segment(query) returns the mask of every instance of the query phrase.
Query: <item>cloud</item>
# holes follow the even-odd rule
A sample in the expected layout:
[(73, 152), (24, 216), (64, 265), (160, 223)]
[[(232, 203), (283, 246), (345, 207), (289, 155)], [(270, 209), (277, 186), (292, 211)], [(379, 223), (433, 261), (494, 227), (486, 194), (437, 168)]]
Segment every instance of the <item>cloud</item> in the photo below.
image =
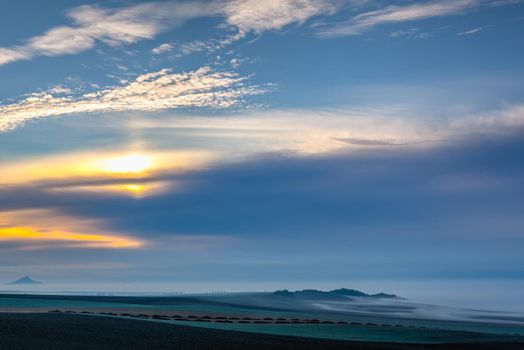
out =
[[(118, 174), (98, 183), (94, 178), (83, 179), (75, 173), (67, 173), (67, 168), (89, 163), (86, 158), (50, 156), (35, 158), (31, 167), (20, 168), (18, 175), (3, 172), (16, 164), (8, 162), (0, 170), (2, 177), (27, 178), (14, 185), (3, 183), (0, 187), (0, 214), (36, 208), (57, 211), (60, 215), (22, 216), (20, 221), (9, 220), (11, 226), (53, 230), (68, 217), (76, 218), (66, 232), (83, 232), (128, 238), (147, 243), (140, 249), (131, 251), (129, 261), (156, 269), (166, 268), (165, 278), (179, 277), (176, 267), (193, 275), (200, 269), (187, 266), (197, 262), (227, 278), (225, 270), (252, 275), (253, 258), (269, 262), (281, 259), (283, 263), (277, 267), (260, 269), (266, 279), (294, 275), (293, 261), (308, 261), (314, 270), (308, 269), (307, 280), (327, 278), (347, 276), (348, 265), (360, 276), (419, 277), (490, 275), (521, 273), (511, 266), (522, 266), (521, 250), (523, 217), (517, 208), (521, 207), (524, 169), (522, 163), (524, 114), (522, 107), (466, 118), (460, 123), (442, 124), (433, 129), (423, 125), (412, 130), (421, 139), (436, 138), (435, 130), (451, 128), (443, 141), (424, 145), (398, 145), (398, 141), (413, 134), (404, 128), (411, 124), (409, 120), (397, 121), (389, 114), (371, 121), (363, 112), (359, 121), (351, 123), (347, 113), (338, 118), (314, 111), (307, 117), (303, 111), (285, 114), (269, 110), (263, 115), (240, 118), (212, 117), (162, 119), (161, 115), (134, 126), (150, 137), (164, 147), (177, 147), (191, 138), (191, 147), (201, 147), (196, 134), (208, 140), (207, 148), (220, 151), (222, 146), (210, 136), (215, 131), (231, 144), (225, 161), (208, 163), (196, 168), (183, 162), (181, 167), (145, 172), (144, 179), (127, 178)], [(287, 151), (292, 145), (329, 139), (344, 132), (355, 137), (346, 141), (360, 147), (357, 153), (352, 146), (321, 154), (295, 154)], [(168, 182), (172, 184), (150, 196), (134, 199), (114, 191), (107, 191), (101, 187), (134, 183)], [(194, 252), (193, 244), (208, 254), (173, 259), (172, 249)], [(44, 164), (65, 176), (57, 178), (35, 178)], [(237, 260), (228, 269), (216, 267), (216, 260), (225, 256)], [(31, 130), (26, 127), (18, 136), (20, 144), (26, 143)], [(221, 241), (218, 237), (229, 237), (243, 246), (227, 250), (230, 240)], [(111, 250), (116, 261), (122, 261), (126, 249)], [(95, 221), (84, 231), (78, 218)], [(93, 153), (107, 171), (105, 155)], [(181, 164), (176, 158), (166, 158), (161, 164)], [(392, 131), (380, 138), (377, 126)], [(239, 152), (251, 152), (249, 157), (232, 159)], [(84, 191), (85, 187), (99, 186), (101, 191)], [(84, 249), (81, 254), (96, 254), (96, 249)], [(53, 138), (56, 134), (40, 133), (38, 137)], [(296, 271), (303, 271), (304, 265), (295, 265)], [(129, 274), (142, 275), (131, 267)], [(234, 142), (243, 134), (243, 143)], [(305, 119), (309, 127), (301, 129)], [(71, 252), (70, 260), (79, 258)]]
[(137, 248), (143, 245), (139, 240), (113, 234), (101, 233), (97, 221), (76, 217), (69, 217), (51, 209), (28, 209), (24, 210), (0, 212), (0, 242), (13, 244), (20, 249), (27, 250), (57, 248), (108, 248), (112, 249)]
[(193, 71), (182, 73), (172, 73), (167, 69), (141, 75), (125, 85), (103, 89), (92, 93), (87, 93), (77, 97), (71, 96), (56, 96), (49, 92), (36, 93), (15, 104), (0, 105), (0, 131), (6, 131), (17, 127), (28, 121), (40, 118), (70, 114), (116, 111), (148, 111), (195, 107), (222, 108), (231, 107), (241, 102), (244, 97), (267, 92), (262, 87), (246, 84), (247, 78), (240, 76), (236, 73), (224, 71), (220, 72), (214, 71), (209, 67), (203, 67)]
[[(146, 3), (113, 9), (90, 5), (75, 7), (67, 12), (67, 16), (73, 24), (54, 27), (40, 35), (30, 38), (20, 45), (0, 48), (0, 65), (22, 60), (29, 60), (38, 56), (54, 56), (76, 54), (93, 48), (99, 43), (114, 46), (130, 44), (147, 39), (152, 39), (160, 33), (195, 18), (221, 16), (226, 24), (238, 29), (238, 33), (222, 40), (205, 42), (199, 41), (193, 43), (198, 46), (182, 48), (182, 51), (200, 51), (214, 46), (223, 47), (251, 32), (258, 34), (271, 30), (279, 30), (291, 24), (302, 24), (316, 16), (327, 16), (332, 15), (343, 9), (351, 8), (353, 13), (368, 2), (356, 0), (273, 0), (269, 1), (247, 0), (215, 0), (207, 2), (181, 2), (175, 1)], [(463, 0), (440, 0), (440, 1), (406, 5), (392, 5), (376, 10), (361, 13), (344, 22), (335, 24), (326, 24), (319, 30), (319, 36), (323, 37), (357, 35), (383, 24), (418, 20), (435, 17), (459, 14), (483, 5), (495, 6), (513, 4), (513, 1)], [(155, 55), (173, 50), (172, 44), (165, 43), (151, 50)]]
[[(124, 135), (141, 135), (141, 145), (123, 145), (115, 146), (111, 151), (105, 142), (95, 150), (91, 143), (90, 151), (75, 150), (23, 159), (8, 159), (0, 165), (0, 188), (13, 190), (12, 197), (0, 190), (0, 210), (27, 198), (34, 192), (44, 192), (66, 198), (84, 193), (93, 198), (109, 197), (142, 200), (180, 189), (188, 172), (196, 172), (200, 169), (242, 162), (267, 155), (307, 157), (338, 153), (353, 154), (404, 152), (411, 150), (424, 151), (463, 141), (477, 135), (502, 135), (509, 129), (524, 128), (524, 106), (520, 105), (485, 114), (457, 117), (437, 123), (433, 119), (421, 120), (417, 112), (387, 108), (371, 110), (275, 110), (227, 115), (200, 116), (192, 114), (156, 115), (152, 118), (136, 117), (130, 120), (110, 115), (96, 123), (87, 123), (80, 127), (73, 121), (74, 129), (59, 128), (73, 134), (77, 130), (89, 133), (89, 128), (98, 130), (99, 123)], [(489, 181), (469, 181), (471, 186), (482, 186)], [(47, 202), (42, 199), (33, 201), (40, 204)], [(63, 202), (59, 207), (68, 207)], [(22, 141), (28, 138), (18, 136)], [(31, 127), (26, 131), (31, 135)]]
[[(175, 1), (146, 3), (113, 9), (104, 8), (93, 5), (83, 5), (70, 10), (66, 13), (72, 24), (54, 27), (42, 34), (30, 38), (22, 45), (0, 48), (0, 65), (22, 60), (29, 60), (38, 56), (55, 56), (76, 54), (94, 48), (97, 43), (115, 46), (130, 44), (147, 39), (151, 39), (170, 28), (181, 24), (190, 19), (202, 17), (223, 16), (228, 24), (238, 29), (241, 33), (236, 36), (230, 36), (217, 44), (223, 46), (242, 37), (244, 33), (252, 31), (259, 33), (269, 30), (276, 30), (292, 23), (302, 23), (315, 15), (334, 13), (338, 1), (328, 0), (280, 0), (274, 1), (234, 0), (226, 1), (217, 0), (208, 2), (181, 2)], [(155, 54), (169, 51), (174, 47), (167, 43), (151, 50)]]
[(242, 35), (235, 34), (222, 39), (196, 40), (188, 42), (174, 44), (166, 43), (159, 46), (153, 49), (152, 53), (157, 55), (175, 51), (174, 57), (178, 58), (198, 52), (205, 51), (209, 53), (221, 49), (242, 38)]
[(11, 49), (7, 48), (0, 48), (0, 65), (3, 65), (12, 62), (21, 60), (25, 60), (29, 59), (33, 56), (31, 52), (27, 49), (23, 47), (20, 47)]
[(340, 5), (340, 1), (320, 0), (275, 0), (269, 1), (247, 0), (232, 0), (225, 4), (224, 11), (227, 23), (239, 29), (242, 33), (253, 32), (259, 34), (265, 31), (272, 30), (278, 30), (290, 24), (295, 23), (301, 24), (315, 16), (323, 14), (333, 14)]
[(468, 243), (467, 237), (480, 240), (523, 239), (519, 232), (524, 219), (516, 209), (521, 201), (524, 167), (519, 160), (524, 147), (521, 127), (498, 135), (472, 134), (459, 140), (429, 148), (397, 148), (393, 151), (373, 149), (358, 153), (342, 151), (335, 154), (296, 157), (282, 154), (253, 157), (248, 161), (215, 165), (201, 169), (152, 175), (156, 180), (173, 181), (178, 184), (153, 196), (134, 201), (114, 193), (68, 192), (49, 191), (50, 182), (15, 187), (4, 186), (1, 195), (0, 210), (6, 211), (38, 206), (49, 209), (58, 209), (68, 216), (91, 218), (103, 223), (106, 232), (120, 232), (154, 241), (159, 237), (182, 233), (189, 235), (227, 235), (257, 237), (296, 237), (299, 232), (302, 239), (313, 236), (326, 237), (327, 232), (336, 241), (348, 239), (360, 244), (359, 237), (378, 249), (377, 242), (388, 242), (383, 249), (391, 249), (390, 243), (403, 250), (407, 243), (416, 252), (422, 241), (433, 242), (447, 236), (452, 244)]
[(152, 2), (115, 9), (108, 9), (92, 5), (83, 5), (72, 9), (67, 12), (67, 16), (71, 21), (72, 25), (54, 27), (42, 34), (28, 39), (24, 44), (8, 48), (0, 48), (0, 65), (21, 60), (28, 60), (38, 56), (54, 56), (76, 54), (94, 48), (97, 43), (102, 43), (112, 46), (131, 44), (144, 39), (151, 39), (160, 33), (189, 19), (214, 14), (217, 5), (213, 3), (187, 2), (182, 3), (174, 2)]
[(54, 95), (57, 94), (71, 94), (72, 92), (72, 90), (71, 89), (60, 85), (57, 85), (48, 90), (49, 93)]
[[(8, 158), (0, 167), (0, 187), (44, 186), (47, 191), (65, 193), (90, 192), (97, 196), (112, 193), (116, 196), (142, 198), (169, 190), (171, 175), (183, 173), (221, 164), (240, 162), (267, 154), (303, 157), (341, 152), (358, 154), (370, 152), (400, 152), (412, 149), (425, 150), (437, 148), (479, 135), (502, 135), (509, 129), (524, 127), (524, 105), (517, 105), (487, 113), (458, 116), (437, 121), (431, 118), (419, 119), (420, 112), (389, 107), (359, 110), (346, 109), (320, 110), (274, 110), (240, 113), (232, 115), (213, 114), (213, 116), (185, 115), (180, 113), (157, 115), (153, 117), (135, 115), (131, 120), (109, 115), (97, 123), (75, 124), (73, 119), (73, 127), (89, 134), (89, 128), (97, 130), (100, 123), (120, 134), (127, 135), (141, 135), (140, 145), (128, 144), (125, 138), (123, 147), (117, 140), (113, 149), (108, 150), (105, 143), (97, 148), (91, 146), (89, 153), (82, 149), (24, 159)], [(173, 145), (172, 140), (179, 140), (174, 148), (165, 148)], [(185, 140), (191, 140), (190, 147), (184, 145)]]
[(179, 58), (188, 55), (198, 52), (207, 51), (205, 52), (210, 53), (222, 49), (243, 38), (245, 33), (239, 32), (217, 39), (215, 38), (207, 40), (196, 40), (189, 42), (177, 44), (175, 49), (176, 51), (175, 57)]
[(190, 42), (181, 44), (178, 48), (179, 54), (179, 56), (182, 56), (191, 54), (195, 52), (205, 51), (203, 50), (209, 51), (213, 50), (215, 47), (213, 41), (206, 41), (196, 40)]
[(35, 185), (42, 188), (47, 192), (68, 195), (82, 193), (90, 193), (94, 196), (106, 195), (111, 193), (117, 196), (137, 199), (141, 199), (164, 192), (176, 184), (172, 181), (161, 180), (162, 174), (195, 170), (216, 162), (218, 154), (212, 150), (204, 151), (179, 151), (175, 150), (165, 151), (144, 150), (140, 151), (123, 150), (118, 152), (109, 152), (100, 150), (93, 152), (72, 152), (65, 154), (56, 154), (18, 161), (0, 165), (0, 172), (3, 176), (0, 180), (0, 187), (27, 188)]
[[(97, 43), (115, 46), (135, 43), (141, 40), (151, 39), (160, 33), (193, 18), (221, 15), (225, 17), (227, 23), (243, 32), (254, 31), (258, 33), (272, 29), (279, 29), (291, 23), (302, 23), (311, 17), (319, 14), (332, 12), (335, 8), (331, 0), (282, 0), (274, 1), (233, 0), (229, 1), (193, 2), (179, 2), (175, 1), (146, 3), (115, 9), (108, 9), (93, 5), (83, 5), (67, 11), (67, 16), (73, 24), (51, 28), (43, 34), (28, 39), (24, 44), (7, 48), (0, 48), (0, 65), (22, 60), (29, 60), (37, 56), (54, 56), (76, 54), (94, 48)], [(154, 55), (173, 50), (173, 46), (167, 43), (152, 49)], [(224, 45), (231, 41), (232, 37), (223, 42), (217, 44)]]
[(454, 15), (459, 14), (465, 11), (481, 5), (483, 3), (479, 0), (444, 0), (446, 1), (427, 2), (420, 4), (404, 5), (406, 6), (393, 5), (377, 10), (362, 13), (355, 16), (348, 21), (333, 25), (329, 25), (320, 31), (319, 35), (324, 37), (343, 36), (358, 35), (375, 27), (383, 24), (396, 23), (420, 20), (435, 17)]
[(467, 36), (478, 33), (479, 32), (487, 28), (488, 27), (478, 27), (470, 30), (458, 33), (457, 32), (457, 36)]
[(164, 43), (152, 49), (152, 53), (155, 54), (161, 54), (163, 53), (172, 51), (174, 48), (174, 47), (172, 44), (168, 43)]
[(450, 114), (445, 117), (433, 115), (426, 109), (400, 107), (392, 105), (370, 108), (292, 109), (272, 109), (238, 113), (231, 115), (214, 114), (213, 118), (194, 115), (189, 116), (177, 114), (160, 118), (136, 118), (122, 126), (132, 133), (146, 130), (151, 134), (160, 133), (156, 140), (165, 132), (184, 138), (191, 134), (192, 144), (207, 149), (211, 144), (214, 151), (220, 151), (232, 157), (248, 157), (254, 154), (275, 153), (283, 153), (309, 155), (335, 152), (349, 147), (356, 152), (363, 151), (373, 148), (404, 148), (409, 147), (428, 148), (447, 143), (472, 133), (496, 133), (507, 128), (524, 126), (524, 106), (519, 104), (487, 112), (466, 114), (462, 112)]
[(407, 30), (400, 30), (392, 32), (389, 36), (393, 38), (408, 37), (406, 38), (424, 39), (428, 38), (432, 35), (431, 34), (427, 32), (422, 32), (417, 28), (411, 28)]

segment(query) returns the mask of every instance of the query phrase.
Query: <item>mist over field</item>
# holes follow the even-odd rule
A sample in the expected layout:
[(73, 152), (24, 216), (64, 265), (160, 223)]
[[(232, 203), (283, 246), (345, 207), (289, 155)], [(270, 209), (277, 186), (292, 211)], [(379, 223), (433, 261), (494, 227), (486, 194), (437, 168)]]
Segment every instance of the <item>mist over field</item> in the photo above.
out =
[[(297, 290), (308, 289), (331, 290), (342, 287), (349, 287), (371, 293), (393, 293), (406, 299), (406, 303), (419, 304), (421, 315), (431, 316), (432, 311), (438, 317), (440, 312), (446, 318), (453, 318), (453, 308), (504, 311), (519, 313), (524, 311), (521, 292), (524, 282), (511, 280), (480, 280), (468, 281), (439, 280), (418, 282), (386, 281), (380, 283), (365, 281), (356, 282), (349, 285), (340, 282), (296, 283), (266, 282), (232, 283), (195, 282), (163, 283), (59, 283), (48, 283), (28, 286), (20, 285), (0, 285), (0, 292), (5, 293), (58, 294), (97, 295), (142, 295), (146, 296), (181, 295), (211, 295), (227, 293), (272, 292), (281, 289)], [(329, 310), (351, 311), (352, 307), (342, 302), (315, 306)], [(425, 309), (422, 304), (429, 306)], [(440, 306), (440, 309), (432, 306)]]

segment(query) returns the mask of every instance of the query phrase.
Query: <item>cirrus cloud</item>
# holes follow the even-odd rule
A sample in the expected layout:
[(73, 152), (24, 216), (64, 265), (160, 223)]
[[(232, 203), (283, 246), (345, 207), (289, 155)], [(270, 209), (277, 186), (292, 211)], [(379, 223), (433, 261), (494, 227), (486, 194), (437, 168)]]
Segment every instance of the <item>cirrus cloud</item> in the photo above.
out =
[(267, 92), (261, 86), (247, 84), (247, 77), (243, 77), (236, 73), (225, 71), (218, 72), (206, 66), (193, 71), (181, 73), (173, 73), (167, 69), (140, 75), (133, 81), (124, 85), (104, 89), (91, 93), (87, 93), (77, 97), (71, 96), (56, 96), (49, 92), (36, 93), (14, 104), (0, 105), (0, 132), (12, 129), (23, 124), (28, 121), (40, 118), (70, 114), (118, 111), (150, 111), (183, 108), (201, 107), (214, 108), (227, 108), (239, 104), (245, 96)]
[(154, 2), (114, 9), (108, 9), (92, 5), (84, 5), (73, 8), (67, 12), (67, 17), (72, 21), (71, 25), (53, 27), (43, 34), (29, 38), (24, 44), (8, 48), (0, 48), (0, 65), (21, 60), (28, 60), (38, 56), (54, 56), (76, 54), (94, 48), (98, 42), (113, 46), (131, 44), (144, 39), (150, 39), (171, 27), (182, 24), (186, 20), (216, 13), (216, 3), (188, 2), (174, 2), (158, 3)]
[(476, 0), (457, 0), (453, 1), (445, 0), (444, 1), (417, 3), (403, 6), (399, 5), (393, 5), (371, 11), (361, 13), (347, 21), (333, 25), (328, 25), (328, 27), (320, 31), (319, 35), (325, 37), (358, 35), (379, 25), (420, 20), (435, 17), (454, 15), (473, 8), (482, 5), (482, 1)]
[(280, 29), (292, 23), (302, 23), (314, 16), (322, 14), (332, 14), (339, 7), (340, 1), (320, 0), (277, 0), (269, 1), (247, 0), (231, 0), (224, 8), (227, 23), (236, 27), (242, 32), (247, 32), (252, 31), (259, 33), (269, 30)]

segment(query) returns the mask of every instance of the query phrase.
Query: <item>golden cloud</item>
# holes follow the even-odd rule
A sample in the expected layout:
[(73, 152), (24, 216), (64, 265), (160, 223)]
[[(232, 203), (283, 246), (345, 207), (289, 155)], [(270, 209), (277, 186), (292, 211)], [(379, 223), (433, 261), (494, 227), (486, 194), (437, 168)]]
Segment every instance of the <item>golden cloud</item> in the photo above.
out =
[(85, 219), (66, 216), (53, 210), (24, 210), (5, 212), (0, 213), (0, 242), (10, 242), (22, 249), (76, 248), (104, 248), (111, 249), (140, 248), (144, 243), (134, 238), (105, 232), (101, 229), (97, 229), (100, 223)]

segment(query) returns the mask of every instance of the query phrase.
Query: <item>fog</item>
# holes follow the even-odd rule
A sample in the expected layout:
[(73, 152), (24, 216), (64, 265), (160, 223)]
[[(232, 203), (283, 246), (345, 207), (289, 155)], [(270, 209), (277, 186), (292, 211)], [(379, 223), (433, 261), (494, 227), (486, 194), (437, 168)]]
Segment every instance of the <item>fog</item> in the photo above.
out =
[[(298, 290), (309, 289), (329, 290), (343, 287), (361, 290), (367, 293), (392, 293), (404, 298), (410, 303), (414, 303), (458, 308), (515, 312), (524, 317), (524, 303), (522, 295), (524, 288), (524, 280), (516, 280), (493, 279), (489, 280), (437, 280), (399, 281), (378, 281), (364, 280), (348, 282), (339, 281), (329, 282), (265, 282), (232, 282), (222, 283), (212, 282), (142, 283), (47, 283), (35, 285), (0, 285), (0, 293), (89, 294), (122, 295), (156, 295), (220, 293), (229, 292), (270, 292), (280, 289)], [(342, 305), (325, 304), (326, 308), (346, 307)]]

